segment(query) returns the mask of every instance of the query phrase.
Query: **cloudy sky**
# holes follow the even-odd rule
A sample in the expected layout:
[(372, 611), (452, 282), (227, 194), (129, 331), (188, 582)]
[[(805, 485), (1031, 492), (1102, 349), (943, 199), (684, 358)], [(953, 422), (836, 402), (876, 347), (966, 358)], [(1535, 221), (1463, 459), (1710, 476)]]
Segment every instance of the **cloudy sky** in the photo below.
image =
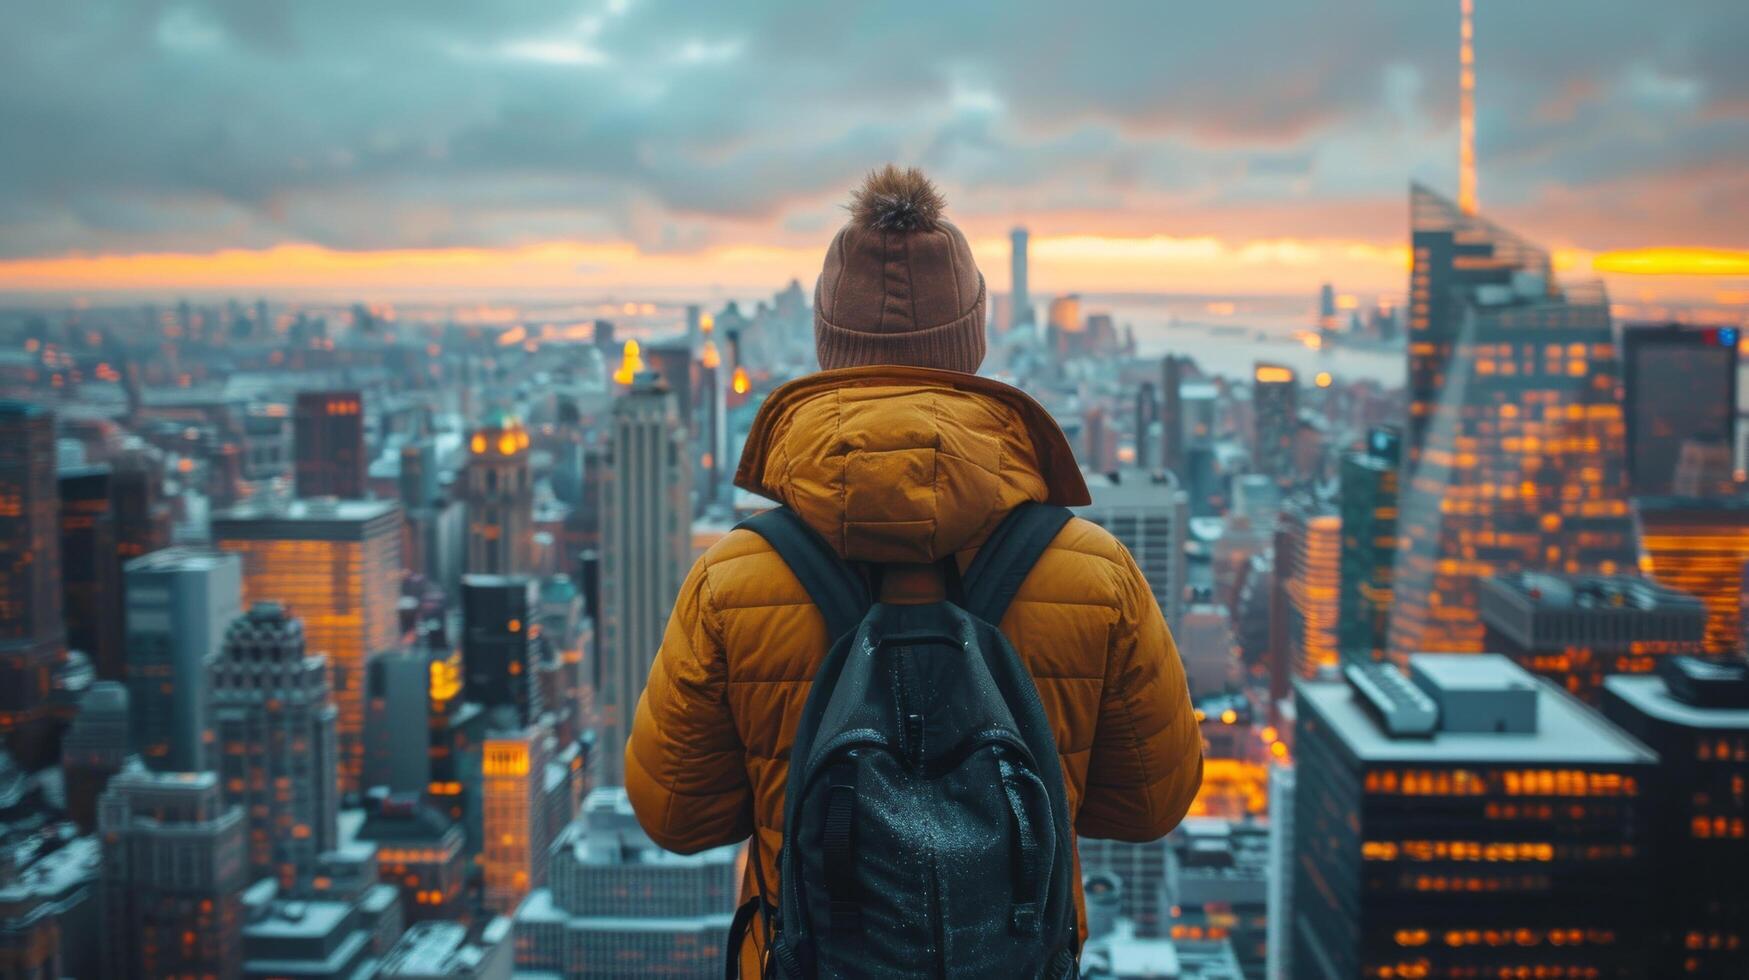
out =
[[(671, 0), (0, 0), (0, 291), (337, 290), (370, 293), (762, 289), (796, 275), (810, 283), (849, 188), (866, 169), (890, 160), (922, 166), (941, 184), (997, 290), (1007, 288), (1005, 230), (1022, 221), (1036, 234), (1034, 279), (1042, 289), (1297, 292), (1327, 278), (1356, 291), (1402, 290), (1408, 181), (1455, 191), (1458, 0), (1125, 0), (1121, 2), (675, 2)], [(1568, 273), (1589, 275), (1599, 254), (1650, 247), (1749, 249), (1749, 4), (1741, 0), (1477, 0), (1481, 203), (1496, 219), (1558, 249)], [(1749, 303), (1749, 278), (1631, 277), (1614, 288)]]

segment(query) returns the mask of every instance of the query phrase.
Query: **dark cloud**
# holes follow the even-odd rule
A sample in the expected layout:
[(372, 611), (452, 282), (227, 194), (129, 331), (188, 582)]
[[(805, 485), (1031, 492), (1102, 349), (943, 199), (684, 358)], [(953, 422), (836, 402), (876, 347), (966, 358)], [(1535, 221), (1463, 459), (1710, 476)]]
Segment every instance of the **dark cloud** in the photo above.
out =
[[(857, 174), (890, 158), (924, 163), (949, 190), (956, 215), (992, 231), (1019, 216), (1050, 226), (1053, 216), (1183, 233), (1220, 232), (1223, 213), (1304, 215), (1399, 202), (1409, 177), (1453, 185), (1456, 3), (1337, 0), (1208, 4), (1011, 2), (845, 4), (658, 0), (371, 0), (81, 0), (74, 4), (0, 0), (0, 133), (0, 254), (232, 248), (305, 240), (342, 248), (495, 245), (559, 238), (630, 240), (649, 250), (689, 250), (726, 240), (809, 240), (839, 219), (835, 206)], [(1546, 221), (1600, 210), (1586, 189), (1613, 194), (1632, 237), (1680, 237), (1690, 229), (1659, 223), (1657, 208), (1676, 174), (1695, 182), (1693, 200), (1736, 201), (1749, 151), (1749, 3), (1697, 0), (1660, 6), (1541, 0), (1484, 6), (1479, 15), (1484, 201)], [(1698, 227), (1714, 244), (1743, 245), (1742, 234), (1715, 220)]]

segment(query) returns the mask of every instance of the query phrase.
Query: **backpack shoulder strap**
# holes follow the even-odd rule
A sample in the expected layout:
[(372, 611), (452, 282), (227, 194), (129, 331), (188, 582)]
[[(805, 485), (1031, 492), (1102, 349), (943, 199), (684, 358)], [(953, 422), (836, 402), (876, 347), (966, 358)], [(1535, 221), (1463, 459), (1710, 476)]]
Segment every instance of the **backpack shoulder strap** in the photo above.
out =
[(1020, 505), (1006, 515), (979, 550), (964, 576), (965, 609), (986, 622), (997, 626), (1027, 575), (1061, 529), (1073, 516), (1069, 510), (1060, 506), (1029, 502)]
[(769, 543), (799, 580), (826, 620), (830, 638), (834, 642), (857, 626), (872, 605), (866, 582), (829, 546), (825, 540), (788, 507), (779, 506), (742, 521), (736, 528), (753, 531)]

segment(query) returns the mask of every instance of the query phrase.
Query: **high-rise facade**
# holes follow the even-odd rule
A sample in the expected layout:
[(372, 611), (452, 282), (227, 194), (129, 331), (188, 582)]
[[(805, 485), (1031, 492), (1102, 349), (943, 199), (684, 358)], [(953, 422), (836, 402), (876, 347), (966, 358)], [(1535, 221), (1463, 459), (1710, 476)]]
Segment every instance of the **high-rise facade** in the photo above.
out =
[(442, 668), (433, 666), (423, 646), (374, 653), (367, 663), (365, 686), (365, 756), (361, 789), (366, 792), (379, 787), (397, 794), (423, 794), (431, 780), (431, 688), (441, 677)]
[(543, 645), (538, 615), (538, 588), (535, 580), (526, 576), (466, 575), (463, 580), (461, 597), (462, 617), (462, 662), (465, 700), (487, 709), (512, 708), (519, 724), (530, 724), (543, 710), (537, 676)]
[(1672, 325), (1630, 325), (1622, 331), (1623, 383), (1629, 478), (1635, 495), (1665, 495), (1677, 492), (1674, 483), (1684, 445), (1699, 439), (1727, 447), (1735, 446), (1739, 331), (1735, 328), (1701, 328)]
[(1651, 976), (1733, 978), (1749, 975), (1749, 788), (1749, 666), (1740, 661), (1674, 657), (1662, 661), (1656, 674), (1606, 678), (1601, 705), (1605, 716), (1657, 752), (1661, 762), (1653, 787), (1658, 804), (1653, 817), (1662, 871), (1657, 878), (1658, 954)]
[(719, 975), (740, 881), (737, 846), (725, 846), (690, 855), (673, 854), (655, 846), (638, 825), (622, 788), (604, 788), (593, 791), (585, 801), (581, 818), (567, 826), (551, 850), (548, 886), (532, 893), (516, 912), (514, 923), (519, 969), (609, 980), (633, 980), (649, 976), (700, 977)]
[(1343, 456), (1340, 472), (1339, 504), (1341, 525), (1340, 582), (1337, 646), (1342, 661), (1379, 661), (1385, 657), (1392, 592), (1392, 570), (1397, 548), (1398, 477), (1400, 470), (1400, 437), (1396, 428), (1381, 426), (1370, 430), (1363, 450)]
[(367, 495), (368, 461), (365, 449), (363, 399), (357, 390), (298, 392), (294, 406), (294, 479), (296, 496), (301, 498), (330, 497), (359, 500)]
[(1295, 677), (1313, 679), (1321, 669), (1336, 666), (1342, 541), (1342, 519), (1331, 503), (1302, 494), (1289, 499), (1280, 511), (1275, 537), (1276, 587), (1282, 599), (1277, 604), (1283, 623), (1274, 636), (1284, 647), (1273, 654), (1273, 660), (1289, 668)]
[(87, 654), (98, 677), (108, 680), (124, 679), (122, 566), (118, 546), (111, 488), (112, 476), (108, 466), (87, 466), (61, 470), (59, 476), (62, 591), (67, 646)]
[(467, 511), (467, 537), (464, 569), (469, 574), (524, 575), (534, 571), (533, 548), (533, 481), (528, 458), (529, 436), (518, 418), (500, 412), (470, 436), (468, 457), (464, 477), (464, 501)]
[(1410, 414), (1388, 647), (1395, 659), (1417, 651), (1479, 651), (1483, 632), (1476, 609), (1478, 582), (1491, 575), (1523, 570), (1613, 574), (1631, 567), (1634, 551), (1625, 468), (1625, 430), (1617, 386), (1619, 373), (1607, 302), (1600, 287), (1563, 293), (1550, 282), (1547, 254), (1418, 186), (1412, 191), (1413, 255), (1409, 357)]
[(338, 801), (336, 711), (329, 697), (326, 657), (307, 653), (302, 624), (275, 602), (259, 602), (231, 623), (211, 675), (213, 724), (216, 736), (216, 766), (225, 800), (240, 807), (246, 816), (248, 861), (252, 877), (273, 877), (287, 891), (314, 874), (317, 856), (337, 846)]
[(46, 717), (53, 668), (66, 654), (62, 609), (59, 505), (54, 414), (38, 405), (0, 400), (0, 553), (6, 556), (0, 563), (0, 733), (14, 737), (14, 750), (36, 755), (18, 741)]
[(97, 938), (105, 948), (103, 976), (139, 980), (187, 976), (234, 980), (242, 975), (242, 892), (248, 883), (243, 811), (224, 803), (216, 775), (210, 772), (168, 773), (129, 772), (112, 778), (99, 803), (99, 838), (102, 843), (100, 905), (104, 927)]
[(1749, 563), (1749, 495), (1725, 497), (1648, 496), (1634, 499), (1633, 508), (1640, 550), (1638, 564), (1642, 572), (1667, 586), (1700, 598), (1707, 605), (1706, 649), (1713, 654), (1731, 654), (1738, 651), (1742, 642), (1742, 585), (1745, 566)]
[(1121, 542), (1138, 563), (1169, 626), (1178, 627), (1183, 611), (1187, 576), (1185, 544), (1188, 527), (1188, 500), (1174, 476), (1167, 471), (1155, 474), (1133, 470), (1116, 473), (1117, 480), (1091, 481), (1091, 505), (1078, 509), (1077, 515), (1103, 527)]
[(236, 555), (175, 546), (134, 559), (125, 566), (127, 621), (127, 682), (135, 747), (149, 769), (168, 772), (191, 772), (206, 769), (210, 762), (206, 741), (210, 726), (208, 688), (210, 667), (221, 648), (225, 631), (243, 609), (243, 563)]
[(277, 601), (302, 622), (307, 648), (326, 654), (331, 674), (331, 693), (337, 708), (341, 792), (357, 791), (362, 769), (364, 664), (372, 653), (398, 647), (401, 637), (397, 614), (401, 579), (401, 511), (391, 501), (311, 500), (264, 508), (245, 508), (219, 513), (211, 520), (214, 545), (243, 558), (244, 602)]
[(1012, 328), (1035, 323), (1033, 308), (1029, 292), (1029, 231), (1023, 227), (1015, 227), (1010, 232), (1011, 254), (1011, 286), (1010, 295)]
[(569, 792), (562, 766), (554, 772), (557, 747), (549, 724), (539, 722), (520, 728), (489, 732), (482, 746), (482, 819), (483, 845), (478, 859), (483, 871), (483, 899), (486, 909), (508, 916), (531, 890), (543, 886), (547, 877), (549, 847), (574, 813), (552, 796)]
[(1347, 666), (1348, 681), (1297, 682), (1293, 834), (1292, 967), (1294, 980), (1351, 980), (1356, 977), (1650, 977), (1655, 851), (1648, 821), (1657, 756), (1557, 687), (1492, 654), (1419, 654), (1409, 657), (1409, 677), (1392, 663)]
[(1288, 367), (1260, 362), (1254, 366), (1252, 396), (1254, 458), (1257, 471), (1274, 479), (1279, 485), (1286, 487), (1298, 482), (1294, 462), (1294, 439), (1298, 424), (1298, 385), (1296, 373)]
[(1162, 433), (1160, 466), (1178, 475), (1188, 486), (1189, 482), (1185, 465), (1184, 452), (1187, 442), (1187, 421), (1182, 400), (1183, 386), (1189, 360), (1178, 355), (1168, 354), (1162, 359), (1160, 420), (1162, 424)]
[(623, 754), (635, 710), (680, 585), (691, 563), (690, 460), (684, 434), (667, 391), (655, 374), (646, 372), (635, 378), (630, 391), (614, 402), (610, 471), (604, 503), (602, 571), (603, 641), (602, 687), (599, 692), (603, 737), (598, 744), (600, 785), (623, 785)]
[(1702, 601), (1647, 579), (1625, 576), (1571, 576), (1542, 573), (1515, 573), (1482, 581), (1479, 612), (1485, 627), (1484, 641), (1487, 651), (1507, 655), (1522, 668), (1545, 677), (1594, 707), (1599, 703), (1606, 674), (1644, 674), (1653, 671), (1663, 657), (1703, 652), (1707, 613)]
[(79, 711), (63, 740), (61, 763), (64, 781), (68, 816), (85, 832), (95, 831), (98, 800), (109, 781), (129, 764), (131, 739), (127, 688), (118, 682), (101, 680), (93, 683), (79, 703)]

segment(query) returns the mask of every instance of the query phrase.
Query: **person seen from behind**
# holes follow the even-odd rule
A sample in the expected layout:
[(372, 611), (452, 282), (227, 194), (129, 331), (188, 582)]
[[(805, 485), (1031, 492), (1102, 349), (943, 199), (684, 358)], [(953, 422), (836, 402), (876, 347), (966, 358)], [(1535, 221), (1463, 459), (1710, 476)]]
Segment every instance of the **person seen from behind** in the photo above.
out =
[(687, 854), (753, 837), (729, 968), (751, 976), (1071, 976), (1086, 926), (1073, 836), (1143, 842), (1168, 834), (1184, 816), (1202, 781), (1201, 739), (1176, 647), (1149, 586), (1129, 552), (1105, 530), (1064, 510), (1090, 500), (1065, 436), (1040, 404), (1016, 388), (976, 375), (985, 354), (985, 286), (963, 233), (942, 217), (943, 199), (919, 170), (888, 167), (867, 176), (826, 254), (813, 302), (819, 372), (778, 387), (758, 410), (734, 482), (782, 505), (726, 535), (697, 561), (682, 586), (637, 711), (625, 758), (626, 790), (642, 827), (661, 847)]

